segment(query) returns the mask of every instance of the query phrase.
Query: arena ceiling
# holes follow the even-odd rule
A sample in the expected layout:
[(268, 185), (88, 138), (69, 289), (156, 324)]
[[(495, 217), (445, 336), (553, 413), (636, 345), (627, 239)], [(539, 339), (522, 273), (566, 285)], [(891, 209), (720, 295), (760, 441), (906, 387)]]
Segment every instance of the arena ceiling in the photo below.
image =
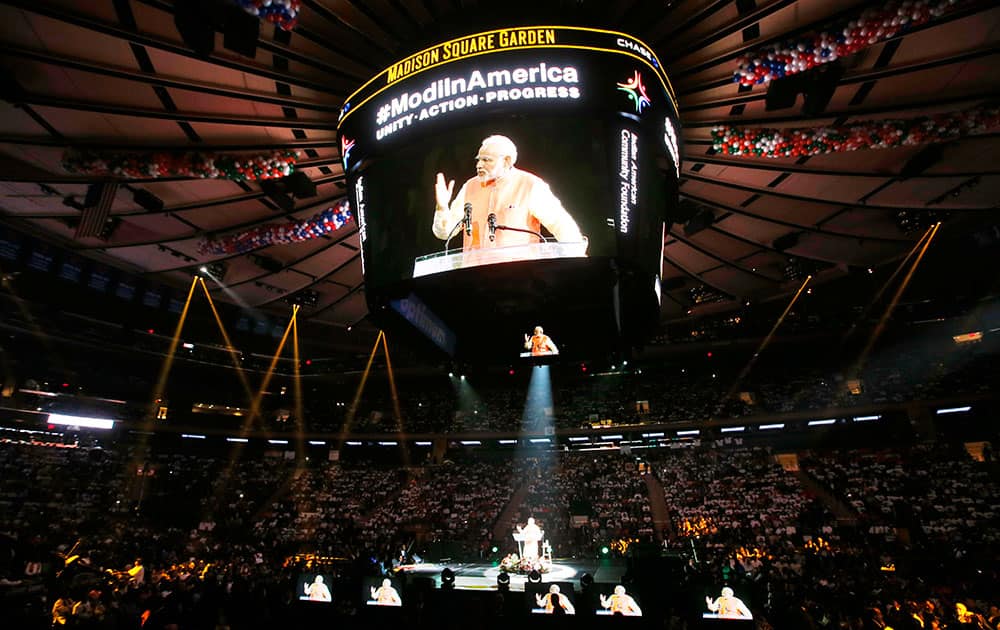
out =
[[(303, 0), (298, 25), (290, 34), (263, 24), (253, 59), (226, 50), (219, 33), (213, 54), (200, 57), (183, 42), (174, 23), (175, 3), (159, 0), (12, 0), (1, 6), (0, 64), (4, 72), (0, 124), (0, 220), (104, 262), (171, 285), (186, 286), (194, 266), (223, 259), (227, 264), (228, 299), (278, 309), (284, 297), (306, 289), (318, 292), (318, 305), (303, 312), (316, 322), (345, 327), (363, 320), (366, 310), (357, 231), (353, 223), (327, 237), (225, 257), (199, 254), (200, 238), (260, 224), (306, 218), (344, 198), (345, 186), (335, 131), (339, 107), (348, 94), (389, 63), (438, 40), (496, 26), (537, 23), (570, 23), (626, 31), (653, 46), (676, 87), (683, 125), (684, 155), (680, 192), (694, 210), (712, 215), (698, 232), (674, 224), (665, 243), (663, 315), (667, 319), (789, 293), (796, 285), (787, 272), (789, 259), (827, 278), (887, 263), (905, 254), (921, 234), (903, 232), (895, 222), (898, 210), (935, 209), (960, 217), (995, 208), (1000, 194), (1000, 139), (995, 132), (948, 142), (919, 175), (903, 177), (901, 171), (924, 146), (830, 154), (800, 160), (732, 157), (712, 152), (710, 130), (716, 124), (810, 126), (958, 111), (996, 99), (1000, 85), (1000, 8), (993, 2), (972, 2), (930, 24), (842, 59), (844, 71), (825, 110), (812, 116), (802, 113), (802, 98), (791, 108), (765, 110), (766, 85), (742, 90), (731, 80), (739, 55), (792, 35), (818, 29), (865, 4), (847, 0), (595, 0), (487, 3), (474, 0)], [(294, 149), (304, 152), (299, 166), (318, 186), (318, 194), (285, 211), (270, 202), (257, 183), (196, 179), (136, 180), (119, 190), (111, 210), (121, 220), (108, 239), (75, 238), (71, 219), (81, 214), (64, 200), (82, 198), (95, 179), (67, 173), (59, 164), (65, 149), (259, 151)], [(146, 190), (164, 202), (163, 210), (146, 210), (121, 190)], [(695, 305), (696, 293), (709, 298)]]

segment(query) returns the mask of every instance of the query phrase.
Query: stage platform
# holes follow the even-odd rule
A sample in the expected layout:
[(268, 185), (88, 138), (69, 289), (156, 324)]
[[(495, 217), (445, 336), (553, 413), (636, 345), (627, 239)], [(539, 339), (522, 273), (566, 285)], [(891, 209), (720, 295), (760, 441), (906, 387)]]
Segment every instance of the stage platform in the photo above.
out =
[[(501, 571), (498, 563), (423, 563), (400, 566), (395, 573), (400, 577), (415, 578), (432, 578), (437, 589), (441, 587), (441, 572), (446, 568), (450, 568), (455, 574), (455, 588), (465, 590), (497, 590), (497, 577)], [(583, 575), (589, 573), (596, 583), (618, 583), (625, 572), (625, 567), (623, 563), (609, 559), (592, 560), (572, 558), (553, 559), (552, 568), (548, 573), (542, 574), (542, 582), (578, 582)], [(527, 575), (510, 573), (510, 590), (524, 592)]]

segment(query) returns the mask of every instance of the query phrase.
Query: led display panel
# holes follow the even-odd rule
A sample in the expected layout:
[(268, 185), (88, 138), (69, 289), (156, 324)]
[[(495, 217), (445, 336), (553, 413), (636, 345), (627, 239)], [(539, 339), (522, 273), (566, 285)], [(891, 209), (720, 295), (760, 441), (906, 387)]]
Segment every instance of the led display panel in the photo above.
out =
[(369, 290), (461, 269), (480, 268), (516, 261), (536, 261), (543, 265), (554, 259), (615, 258), (658, 273), (663, 221), (679, 157), (676, 108), (667, 76), (648, 46), (626, 34), (585, 28), (539, 26), (488, 31), (445, 42), (406, 57), (371, 79), (344, 103), (339, 124), (339, 137), (349, 194), (359, 228), (366, 285)]

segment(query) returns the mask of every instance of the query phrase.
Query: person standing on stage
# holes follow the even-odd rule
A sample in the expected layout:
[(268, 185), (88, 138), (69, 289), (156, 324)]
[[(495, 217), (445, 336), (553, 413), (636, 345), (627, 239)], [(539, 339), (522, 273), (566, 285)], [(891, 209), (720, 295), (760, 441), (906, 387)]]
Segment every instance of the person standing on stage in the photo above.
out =
[(542, 541), (544, 533), (535, 523), (534, 518), (528, 518), (527, 523), (523, 528), (519, 525), (517, 527), (517, 532), (523, 536), (523, 545), (522, 558), (533, 561), (538, 559), (539, 555), (539, 549), (538, 545)]

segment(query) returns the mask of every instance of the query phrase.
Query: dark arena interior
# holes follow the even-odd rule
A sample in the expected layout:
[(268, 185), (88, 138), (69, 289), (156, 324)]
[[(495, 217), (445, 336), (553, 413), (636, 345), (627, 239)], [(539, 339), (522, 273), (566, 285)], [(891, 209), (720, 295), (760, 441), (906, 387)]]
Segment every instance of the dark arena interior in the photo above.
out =
[(809, 630), (1000, 630), (1000, 468), (995, 461), (1000, 411), (1000, 5), (987, 0), (178, 0), (9, 0), (0, 4), (0, 491), (0, 626), (13, 629), (603, 628)]

